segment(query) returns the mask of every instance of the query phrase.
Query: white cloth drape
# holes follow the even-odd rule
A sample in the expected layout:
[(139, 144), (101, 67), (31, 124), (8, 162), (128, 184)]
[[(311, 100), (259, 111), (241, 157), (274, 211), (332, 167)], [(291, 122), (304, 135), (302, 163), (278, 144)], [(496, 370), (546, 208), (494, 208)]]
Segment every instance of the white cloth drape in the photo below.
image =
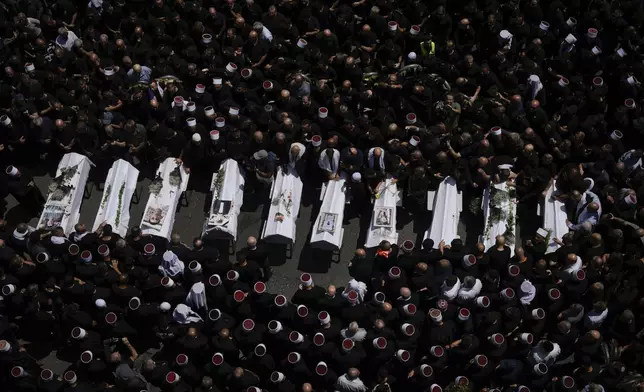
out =
[(168, 276), (173, 277), (178, 275), (182, 275), (185, 267), (183, 261), (179, 260), (178, 256), (171, 251), (164, 252), (162, 265), (159, 266), (158, 269), (164, 276)]
[(201, 322), (204, 320), (188, 306), (184, 304), (180, 304), (176, 306), (173, 312), (173, 318), (177, 323), (182, 324), (187, 324), (197, 322)]

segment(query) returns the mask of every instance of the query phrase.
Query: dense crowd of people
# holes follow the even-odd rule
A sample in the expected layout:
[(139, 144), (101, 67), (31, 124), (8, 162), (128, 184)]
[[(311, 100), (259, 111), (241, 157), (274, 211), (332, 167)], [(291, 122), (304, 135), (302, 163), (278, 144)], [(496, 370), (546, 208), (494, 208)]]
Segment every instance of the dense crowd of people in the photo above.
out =
[[(467, 200), (475, 200), (490, 183), (505, 183), (514, 188), (522, 211), (535, 211), (554, 183), (554, 197), (566, 204), (569, 234), (554, 239), (543, 229), (512, 251), (500, 235), (492, 248), (463, 242), (381, 243), (374, 253), (358, 249), (348, 268), (353, 279), (344, 287), (320, 287), (304, 272), (293, 298), (265, 291), (270, 271), (267, 246), (252, 237), (233, 262), (197, 237), (188, 248), (176, 234), (169, 240), (144, 234), (136, 227), (123, 239), (108, 224), (91, 233), (80, 223), (72, 234), (0, 221), (0, 388), (4, 391), (319, 391), (551, 391), (644, 392), (644, 299), (644, 225), (643, 112), (642, 3), (638, 1), (502, 0), (471, 1), (367, 0), (326, 2), (317, 0), (156, 0), (152, 2), (113, 0), (68, 1), (14, 0), (0, 2), (0, 167), (0, 194), (14, 197), (35, 215), (46, 201), (30, 174), (35, 167), (53, 167), (65, 152), (78, 152), (93, 160), (99, 181), (115, 159), (124, 159), (138, 167), (154, 167), (170, 156), (192, 173), (190, 187), (206, 184), (224, 159), (234, 159), (246, 169), (248, 189), (267, 190), (279, 168), (292, 167), (308, 187), (346, 177), (354, 212), (368, 214), (376, 188), (385, 179), (394, 179), (403, 193), (403, 209), (423, 215), (429, 190), (435, 190), (445, 178), (452, 177)], [(60, 375), (38, 361), (52, 351), (72, 365)], [(560, 245), (556, 252), (546, 253), (551, 239)]]

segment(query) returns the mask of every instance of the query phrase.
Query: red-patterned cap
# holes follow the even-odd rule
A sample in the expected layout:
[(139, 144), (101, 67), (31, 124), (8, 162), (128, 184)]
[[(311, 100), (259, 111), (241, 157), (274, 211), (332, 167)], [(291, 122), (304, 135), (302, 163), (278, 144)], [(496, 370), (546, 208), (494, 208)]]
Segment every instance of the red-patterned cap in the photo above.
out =
[(275, 304), (279, 306), (286, 304), (286, 297), (283, 295), (277, 295), (274, 300)]
[(166, 378), (165, 378), (167, 383), (172, 384), (178, 382), (180, 378), (178, 374), (172, 371), (171, 371), (166, 374)]
[(239, 303), (243, 301), (245, 298), (245, 294), (244, 292), (240, 290), (236, 290), (234, 293), (234, 300)]
[(344, 339), (342, 342), (342, 348), (347, 351), (353, 349), (354, 345), (354, 344), (353, 340), (349, 339)]
[(299, 317), (303, 318), (307, 316), (308, 316), (308, 308), (304, 305), (299, 305), (297, 308), (297, 313)]
[(313, 341), (316, 346), (320, 346), (324, 345), (325, 341), (325, 338), (323, 334), (321, 333), (316, 333), (314, 336)]
[(218, 366), (222, 364), (224, 360), (223, 354), (219, 353), (215, 353), (212, 358), (211, 360), (214, 365)]
[(574, 387), (575, 386), (575, 382), (573, 378), (569, 376), (563, 376), (562, 379), (562, 385), (566, 388), (570, 389)]
[(185, 354), (178, 354), (175, 359), (176, 364), (182, 366), (187, 364), (189, 360), (187, 355)]
[(256, 294), (261, 294), (265, 292), (266, 288), (266, 287), (265, 283), (261, 282), (256, 282), (254, 286), (254, 290)]
[(105, 317), (105, 321), (109, 324), (114, 324), (117, 320), (118, 319), (117, 315), (113, 312), (108, 312)]
[(319, 363), (318, 364), (316, 367), (316, 374), (322, 376), (326, 375), (328, 371), (328, 367), (325, 365), (327, 364)]
[(255, 326), (255, 322), (251, 319), (245, 319), (242, 324), (242, 326), (245, 331), (249, 331), (253, 330)]

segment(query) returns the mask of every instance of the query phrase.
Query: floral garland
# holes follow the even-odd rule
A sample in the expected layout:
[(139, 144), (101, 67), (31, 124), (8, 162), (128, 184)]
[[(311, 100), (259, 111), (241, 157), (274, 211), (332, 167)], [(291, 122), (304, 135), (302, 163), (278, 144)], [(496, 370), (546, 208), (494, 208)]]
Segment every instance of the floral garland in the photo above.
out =
[(168, 181), (171, 186), (175, 186), (179, 187), (181, 185), (182, 181), (181, 170), (181, 166), (177, 165), (169, 175), (169, 177)]
[(124, 181), (119, 191), (118, 202), (118, 204), (116, 213), (115, 224), (117, 229), (120, 223), (121, 214), (122, 202), (124, 192), (126, 183)]
[(490, 232), (493, 225), (503, 220), (506, 220), (506, 230), (503, 235), (506, 239), (508, 243), (514, 243), (515, 239), (515, 235), (514, 231), (516, 223), (515, 215), (512, 208), (508, 208), (504, 211), (504, 206), (514, 202), (514, 200), (516, 193), (515, 189), (511, 187), (506, 191), (499, 190), (492, 185), (490, 189), (489, 214), (484, 234), (485, 238), (489, 238)]
[(216, 177), (214, 186), (213, 195), (213, 199), (216, 200), (220, 197), (223, 187), (225, 176), (226, 171), (224, 166), (222, 165), (219, 170)]
[(104, 209), (106, 205), (108, 199), (111, 193), (112, 189), (112, 184), (108, 185), (104, 193), (104, 195), (103, 199), (101, 203), (101, 209)]
[(163, 185), (163, 179), (158, 173), (150, 184), (149, 187), (149, 191), (152, 195), (157, 196), (159, 196), (158, 195), (162, 189)]

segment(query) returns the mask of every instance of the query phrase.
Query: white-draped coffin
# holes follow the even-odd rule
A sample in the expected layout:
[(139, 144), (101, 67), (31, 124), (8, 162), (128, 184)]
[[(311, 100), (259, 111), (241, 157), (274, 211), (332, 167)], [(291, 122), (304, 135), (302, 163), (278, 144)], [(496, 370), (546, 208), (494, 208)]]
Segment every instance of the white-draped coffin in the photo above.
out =
[(456, 182), (452, 177), (448, 177), (440, 183), (438, 190), (433, 193), (431, 198), (428, 197), (428, 209), (433, 211), (433, 216), (431, 226), (425, 233), (424, 238), (431, 238), (434, 242), (434, 248), (438, 248), (441, 241), (449, 244), (456, 238), (458, 238), (458, 225), (462, 208), (462, 193), (457, 189)]
[[(80, 214), (80, 210), (90, 169), (94, 165), (86, 156), (75, 153), (68, 153), (63, 156), (58, 166), (54, 180), (50, 183), (49, 194), (41, 216), (36, 228), (52, 229), (61, 226), (67, 235), (74, 230), (74, 225), (78, 222)], [(53, 191), (54, 187), (58, 190)], [(58, 183), (58, 187), (54, 186)]]
[(106, 222), (112, 226), (113, 231), (124, 237), (127, 233), (129, 225), (130, 215), (129, 210), (131, 201), (136, 188), (139, 172), (136, 168), (126, 161), (119, 159), (111, 167), (106, 178), (100, 205), (93, 226), (93, 230), (96, 231), (102, 222)]
[[(157, 171), (156, 176), (160, 177), (162, 181), (162, 186), (158, 194), (150, 193), (144, 212), (140, 227), (143, 233), (163, 237), (170, 239), (175, 218), (176, 210), (182, 194), (186, 190), (190, 176), (185, 170), (182, 165), (177, 165), (174, 158), (168, 158), (161, 163)], [(170, 175), (178, 166), (179, 168), (181, 183), (178, 185), (170, 183)]]
[(383, 241), (388, 241), (393, 244), (396, 244), (398, 240), (398, 234), (396, 230), (396, 208), (399, 196), (396, 183), (393, 183), (390, 178), (380, 183), (377, 193), (378, 197), (375, 198), (371, 221), (366, 240), (365, 247), (370, 248), (378, 246)]
[(346, 200), (346, 178), (341, 179), (328, 181), (323, 187), (322, 203), (316, 220), (314, 224), (310, 242), (313, 247), (324, 249), (333, 250), (341, 249), (343, 234), (343, 223), (344, 211)]
[(558, 200), (555, 200), (552, 196), (556, 191), (555, 181), (547, 190), (544, 201), (540, 211), (543, 218), (543, 228), (549, 231), (548, 247), (545, 253), (550, 253), (556, 251), (560, 246), (553, 241), (554, 238), (561, 239), (563, 235), (569, 232), (569, 229), (566, 223), (567, 217), (564, 203)]
[[(484, 244), (486, 249), (495, 245), (497, 236), (502, 235), (506, 238), (506, 244), (510, 249), (512, 255), (514, 255), (516, 228), (516, 196), (514, 188), (509, 186), (505, 182), (498, 184), (491, 184), (483, 191), (482, 205), (484, 220), (484, 232), (481, 237), (480, 241)], [(494, 195), (498, 192), (498, 196)]]
[(287, 244), (294, 243), (296, 236), (296, 222), (299, 212), (303, 185), (299, 176), (295, 170), (287, 166), (287, 172), (284, 174), (282, 167), (278, 168), (275, 180), (273, 182), (270, 194), (271, 204), (261, 237), (265, 239), (269, 242)]
[(241, 207), (243, 203), (245, 179), (244, 175), (237, 161), (232, 159), (228, 159), (221, 163), (219, 171), (213, 174), (210, 189), (212, 193), (212, 201), (209, 209), (210, 213), (206, 219), (204, 232), (203, 235), (207, 235), (212, 238), (231, 239), (234, 241), (237, 237), (237, 225)]

